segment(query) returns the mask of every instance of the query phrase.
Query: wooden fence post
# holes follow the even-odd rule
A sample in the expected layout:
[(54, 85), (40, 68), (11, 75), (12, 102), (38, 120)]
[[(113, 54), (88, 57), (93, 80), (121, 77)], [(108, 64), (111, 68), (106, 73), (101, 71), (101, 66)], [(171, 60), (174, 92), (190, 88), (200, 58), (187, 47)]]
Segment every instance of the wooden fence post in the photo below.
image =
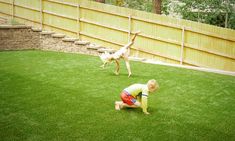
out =
[(40, 0), (40, 29), (43, 30), (43, 0)]
[(182, 30), (182, 39), (181, 48), (180, 61), (181, 66), (183, 64), (183, 60), (184, 46), (184, 39), (185, 27), (183, 25)]
[(12, 19), (11, 17), (13, 23), (14, 17), (14, 5), (15, 1), (14, 3), (15, 0), (12, 0)]
[(128, 18), (128, 42), (130, 42), (131, 38), (131, 15), (129, 15)]
[(80, 5), (78, 3), (77, 8), (77, 36), (80, 41)]
[[(128, 42), (132, 41), (131, 40), (131, 31), (132, 25), (131, 27), (132, 18), (130, 14), (128, 17)], [(138, 49), (135, 55), (137, 58), (139, 55), (139, 51)]]

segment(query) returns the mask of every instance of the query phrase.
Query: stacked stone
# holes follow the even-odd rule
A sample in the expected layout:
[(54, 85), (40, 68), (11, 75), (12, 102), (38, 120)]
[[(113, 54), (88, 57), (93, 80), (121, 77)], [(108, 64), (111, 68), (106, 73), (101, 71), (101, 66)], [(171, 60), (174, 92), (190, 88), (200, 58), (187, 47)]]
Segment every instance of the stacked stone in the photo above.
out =
[(112, 49), (107, 49), (98, 45), (94, 44), (90, 44), (90, 42), (86, 41), (80, 41), (76, 38), (67, 37), (63, 34), (53, 33), (55, 32), (49, 31), (43, 31), (40, 29), (36, 28), (32, 28), (29, 26), (25, 26), (23, 25), (19, 26), (0, 25), (0, 50), (17, 50), (32, 49), (36, 49), (54, 51), (62, 52), (77, 53), (87, 54), (94, 55), (98, 55), (104, 52), (105, 51), (112, 53), (115, 51)]
[(20, 25), (15, 26), (1, 25), (0, 28), (0, 50), (15, 50), (32, 49), (39, 48), (40, 44), (38, 41), (39, 41), (39, 35), (32, 32), (31, 28), (30, 26), (26, 26)]

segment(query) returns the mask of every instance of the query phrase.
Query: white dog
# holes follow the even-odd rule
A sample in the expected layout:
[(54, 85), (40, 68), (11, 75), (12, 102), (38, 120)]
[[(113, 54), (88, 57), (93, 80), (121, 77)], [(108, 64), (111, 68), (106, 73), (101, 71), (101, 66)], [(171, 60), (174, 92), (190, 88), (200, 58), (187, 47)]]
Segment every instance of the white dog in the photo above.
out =
[(127, 76), (130, 77), (131, 75), (131, 71), (129, 62), (128, 58), (130, 54), (130, 48), (132, 44), (133, 46), (134, 42), (134, 41), (136, 37), (140, 32), (136, 32), (138, 33), (135, 33), (132, 39), (128, 44), (121, 48), (113, 54), (108, 54), (110, 53), (106, 52), (100, 55), (101, 60), (103, 61), (103, 65), (100, 66), (103, 68), (104, 68), (107, 63), (114, 61), (116, 62), (116, 69), (115, 74), (118, 75), (119, 73), (119, 67), (120, 69), (119, 61), (122, 57), (123, 58), (126, 64), (126, 65), (128, 72), (129, 75)]

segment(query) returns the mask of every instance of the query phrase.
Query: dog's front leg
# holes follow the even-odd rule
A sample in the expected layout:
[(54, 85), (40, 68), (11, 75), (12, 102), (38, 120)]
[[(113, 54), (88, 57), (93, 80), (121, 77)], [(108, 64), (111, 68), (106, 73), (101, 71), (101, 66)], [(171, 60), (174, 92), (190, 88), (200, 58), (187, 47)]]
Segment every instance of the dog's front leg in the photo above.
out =
[(102, 67), (104, 69), (107, 63), (106, 61), (104, 64), (99, 67)]
[(104, 69), (104, 65), (103, 63), (100, 67)]

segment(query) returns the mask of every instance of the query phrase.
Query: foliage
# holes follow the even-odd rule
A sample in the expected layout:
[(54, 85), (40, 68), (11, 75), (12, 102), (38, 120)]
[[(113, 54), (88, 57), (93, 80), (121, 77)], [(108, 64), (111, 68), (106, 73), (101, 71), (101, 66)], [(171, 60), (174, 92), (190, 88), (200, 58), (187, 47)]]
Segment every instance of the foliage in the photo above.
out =
[[(152, 0), (123, 0), (123, 3), (125, 3), (121, 6), (125, 7), (139, 10), (144, 11), (151, 12), (152, 10)], [(116, 0), (106, 0), (107, 5), (108, 4), (112, 4), (114, 5), (116, 4)]]
[[(205, 140), (208, 141), (231, 141), (235, 140), (235, 122), (234, 118), (235, 112), (235, 77), (202, 72), (165, 66), (145, 64), (138, 62), (131, 62), (131, 66), (133, 71), (133, 76), (128, 78), (124, 62), (121, 62), (121, 71), (119, 77), (113, 74), (114, 64), (109, 65), (107, 69), (102, 69), (98, 66), (102, 64), (98, 57), (85, 55), (38, 51), (6, 51), (0, 53), (0, 132), (0, 140), (5, 141), (76, 141), (141, 141), (152, 141), (156, 140), (163, 141), (182, 140), (197, 141)], [(127, 86), (134, 83), (144, 83), (153, 78), (157, 79), (160, 85), (159, 91), (149, 96), (148, 100), (150, 115), (144, 115), (140, 109), (124, 109), (120, 111), (114, 111), (114, 101), (120, 100), (119, 93)]]
[(228, 27), (234, 29), (235, 29), (235, 12), (231, 12), (233, 13), (230, 13), (229, 23)]
[(150, 12), (152, 11), (152, 0), (125, 0), (124, 8), (125, 7), (127, 7), (139, 10)]
[[(174, 0), (176, 1), (168, 0), (162, 0), (162, 13), (165, 15), (169, 15), (174, 17), (181, 18), (188, 20), (196, 21), (200, 22), (214, 25), (222, 27), (225, 27), (226, 16), (226, 12), (228, 14), (227, 25), (228, 29), (229, 28), (235, 29), (235, 0), (195, 0), (197, 1), (189, 0)], [(153, 5), (152, 4), (152, 0), (124, 0), (124, 5), (122, 6), (126, 7), (144, 11), (151, 12), (152, 10)], [(115, 0), (106, 0), (106, 3), (115, 5)], [(175, 4), (172, 3), (177, 3)]]
[(180, 2), (185, 4), (178, 6), (178, 8), (174, 11), (181, 14), (184, 19), (202, 22), (204, 23), (225, 27), (226, 15), (227, 13), (228, 15), (228, 27), (231, 28), (235, 28), (235, 22), (233, 21), (235, 17), (234, 16), (235, 12), (235, 8), (233, 7), (235, 3), (235, 0), (206, 0), (208, 1), (202, 0), (193, 1), (189, 0), (181, 0)]

